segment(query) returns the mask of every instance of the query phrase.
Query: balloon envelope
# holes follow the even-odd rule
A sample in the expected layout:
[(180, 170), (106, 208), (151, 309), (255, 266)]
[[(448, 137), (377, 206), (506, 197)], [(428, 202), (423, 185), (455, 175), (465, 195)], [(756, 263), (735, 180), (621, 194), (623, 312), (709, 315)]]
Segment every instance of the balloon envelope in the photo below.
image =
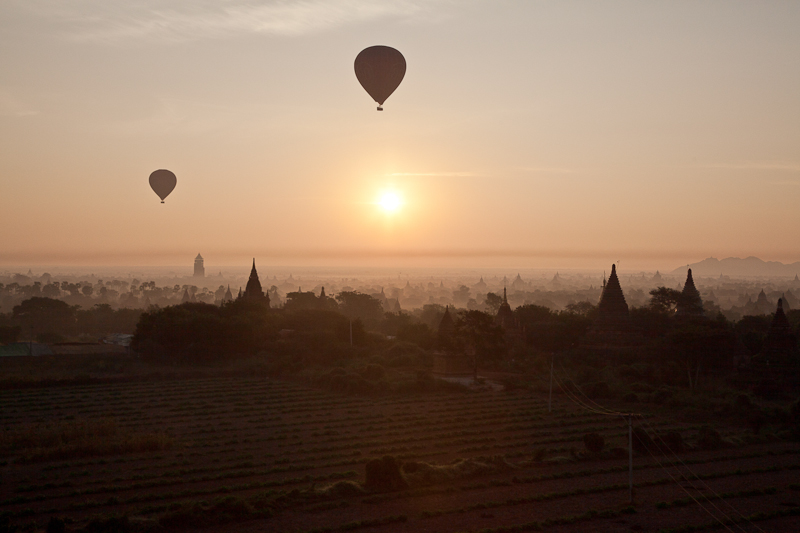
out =
[(150, 174), (149, 181), (150, 185), (154, 192), (159, 196), (163, 204), (165, 198), (172, 192), (176, 185), (177, 181), (175, 174), (168, 170), (160, 169)]
[(361, 51), (356, 58), (354, 66), (356, 75), (362, 86), (373, 99), (380, 105), (394, 92), (403, 79), (406, 71), (406, 62), (402, 54), (397, 50), (391, 47), (378, 45), (369, 47)]

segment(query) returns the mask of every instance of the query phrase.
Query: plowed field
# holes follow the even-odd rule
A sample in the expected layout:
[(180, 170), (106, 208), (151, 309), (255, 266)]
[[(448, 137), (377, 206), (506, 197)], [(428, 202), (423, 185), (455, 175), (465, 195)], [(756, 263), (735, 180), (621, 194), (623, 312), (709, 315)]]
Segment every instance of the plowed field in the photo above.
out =
[[(546, 396), (529, 391), (486, 391), (371, 399), (334, 395), (292, 383), (271, 380), (218, 378), (147, 383), (137, 382), (84, 386), (65, 386), (0, 392), (0, 423), (6, 440), (59, 424), (63, 431), (102, 420), (114, 435), (97, 434), (95, 448), (70, 447), (69, 441), (13, 449), (0, 458), (0, 510), (12, 525), (28, 531), (44, 530), (52, 516), (65, 520), (68, 531), (84, 529), (92, 518), (109, 526), (111, 517), (126, 517), (116, 525), (120, 530), (179, 529), (218, 531), (437, 531), (655, 531), (672, 528), (741, 531), (800, 531), (800, 446), (777, 441), (702, 451), (694, 447), (699, 426), (675, 423), (664, 415), (645, 414), (634, 423), (652, 432), (679, 431), (690, 449), (680, 453), (639, 453), (634, 460), (635, 504), (629, 505), (626, 420), (589, 412), (560, 395), (548, 414)], [(381, 493), (363, 489), (366, 461), (388, 455), (403, 461), (447, 466), (470, 458), (487, 468), (452, 476), (447, 482), (417, 483), (404, 490)], [(605, 452), (594, 457), (586, 454), (582, 437), (593, 431), (605, 438)], [(157, 445), (103, 446), (102, 441), (143, 443), (156, 436)]]

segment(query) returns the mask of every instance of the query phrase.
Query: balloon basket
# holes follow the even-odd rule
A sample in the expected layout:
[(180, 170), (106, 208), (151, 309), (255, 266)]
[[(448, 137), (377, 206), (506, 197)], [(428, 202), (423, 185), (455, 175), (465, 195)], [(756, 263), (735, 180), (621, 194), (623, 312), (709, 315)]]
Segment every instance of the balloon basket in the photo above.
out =
[(162, 200), (161, 203), (162, 204), (166, 203)]
[(377, 111), (383, 111), (383, 108), (380, 106), (378, 106), (377, 109)]

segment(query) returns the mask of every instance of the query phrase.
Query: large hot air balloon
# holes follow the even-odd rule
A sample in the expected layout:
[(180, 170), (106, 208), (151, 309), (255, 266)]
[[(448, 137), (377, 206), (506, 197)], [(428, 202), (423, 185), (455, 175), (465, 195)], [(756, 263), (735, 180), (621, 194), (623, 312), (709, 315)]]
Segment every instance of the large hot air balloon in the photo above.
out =
[(162, 203), (164, 203), (164, 199), (173, 191), (176, 185), (177, 181), (175, 174), (168, 170), (163, 169), (159, 169), (150, 174), (149, 178), (149, 182), (152, 189), (160, 198)]
[(384, 102), (396, 89), (402, 81), (406, 71), (406, 62), (402, 54), (397, 50), (391, 47), (378, 45), (369, 47), (361, 51), (356, 58), (354, 66), (356, 75), (362, 86), (379, 105), (376, 110), (381, 111)]

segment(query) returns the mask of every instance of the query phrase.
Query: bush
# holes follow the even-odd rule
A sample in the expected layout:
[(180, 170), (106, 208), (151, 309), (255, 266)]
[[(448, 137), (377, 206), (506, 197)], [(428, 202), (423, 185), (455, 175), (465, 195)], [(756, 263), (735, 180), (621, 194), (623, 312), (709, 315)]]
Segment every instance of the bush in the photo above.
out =
[(623, 402), (628, 403), (638, 403), (639, 399), (637, 394), (633, 392), (625, 394), (622, 398)]
[(704, 427), (698, 431), (698, 447), (703, 450), (717, 450), (724, 447), (724, 442), (718, 431), (712, 428)]
[(667, 402), (673, 398), (673, 394), (671, 391), (664, 389), (655, 392), (652, 397), (652, 402), (658, 405), (661, 405)]
[(384, 456), (383, 458), (370, 460), (366, 465), (366, 474), (365, 487), (370, 490), (378, 492), (389, 492), (407, 489), (409, 486), (401, 470), (398, 462), (394, 456)]
[(745, 394), (738, 394), (735, 400), (735, 407), (738, 409), (749, 409), (753, 407), (753, 403), (749, 396)]
[(603, 436), (597, 433), (586, 433), (583, 438), (584, 444), (587, 450), (593, 454), (597, 454), (601, 453), (605, 446), (605, 442)]
[(386, 376), (386, 372), (383, 366), (376, 364), (369, 364), (361, 371), (361, 375), (366, 379), (372, 381), (376, 381), (382, 379)]

